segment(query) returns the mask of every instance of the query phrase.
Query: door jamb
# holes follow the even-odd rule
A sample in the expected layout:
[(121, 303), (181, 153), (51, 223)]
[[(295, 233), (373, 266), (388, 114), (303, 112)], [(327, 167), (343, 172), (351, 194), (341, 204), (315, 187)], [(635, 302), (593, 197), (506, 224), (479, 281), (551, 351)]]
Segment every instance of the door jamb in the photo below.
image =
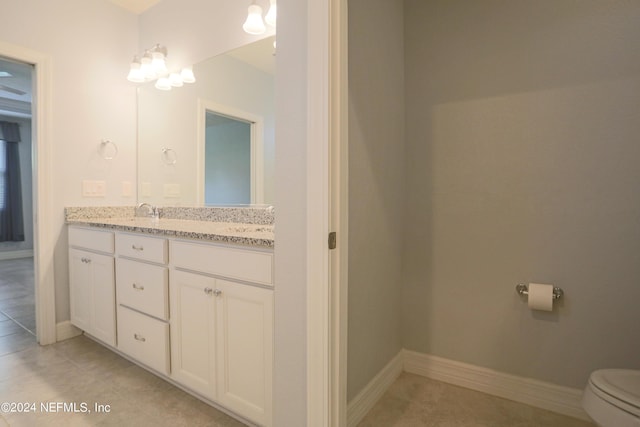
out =
[[(347, 0), (316, 0), (308, 3), (308, 51), (315, 53), (307, 58), (308, 80), (308, 100), (307, 207), (308, 211), (307, 294), (307, 426), (346, 426), (347, 312), (348, 210), (347, 197), (347, 135)], [(327, 241), (329, 230), (338, 232), (338, 242), (335, 250), (329, 251)]]

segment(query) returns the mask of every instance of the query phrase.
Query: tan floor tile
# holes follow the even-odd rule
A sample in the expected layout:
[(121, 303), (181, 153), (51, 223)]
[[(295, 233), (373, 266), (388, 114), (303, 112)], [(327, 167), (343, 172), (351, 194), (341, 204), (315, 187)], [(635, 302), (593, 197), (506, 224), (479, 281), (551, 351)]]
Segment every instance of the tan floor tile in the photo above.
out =
[(389, 395), (385, 395), (374, 407), (360, 423), (359, 427), (403, 427), (426, 426), (431, 416), (433, 409), (424, 406), (419, 403)]
[(402, 426), (423, 427), (595, 427), (591, 423), (475, 391), (411, 374), (403, 373), (360, 423), (359, 427), (397, 427)]
[(240, 427), (244, 425), (150, 373), (84, 336), (80, 336), (67, 341), (44, 347), (38, 346), (35, 340), (24, 350), (0, 356), (0, 401), (10, 401), (35, 402), (39, 408), (40, 402), (86, 403), (90, 409), (96, 404), (109, 407), (109, 412), (80, 414), (76, 413), (52, 413), (41, 412), (22, 414), (4, 414), (5, 420), (0, 422), (0, 426), (98, 426), (182, 426)]

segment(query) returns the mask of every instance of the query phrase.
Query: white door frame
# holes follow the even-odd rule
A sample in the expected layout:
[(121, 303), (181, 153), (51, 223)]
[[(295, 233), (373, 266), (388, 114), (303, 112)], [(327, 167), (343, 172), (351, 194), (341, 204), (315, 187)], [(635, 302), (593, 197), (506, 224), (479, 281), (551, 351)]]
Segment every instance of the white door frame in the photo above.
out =
[(330, 73), (329, 90), (330, 104), (329, 141), (330, 161), (329, 167), (330, 179), (330, 228), (337, 233), (337, 247), (330, 254), (330, 349), (330, 426), (346, 427), (347, 423), (347, 360), (348, 294), (348, 29), (347, 0), (332, 0), (329, 31), (330, 41)]
[[(307, 166), (308, 249), (307, 290), (307, 426), (338, 427), (346, 425), (347, 316), (348, 208), (348, 178), (347, 77), (347, 0), (316, 0), (308, 2), (308, 52), (314, 52), (308, 56), (308, 119), (307, 127), (308, 143)], [(329, 252), (327, 241), (329, 231), (337, 231), (337, 248)]]
[(34, 141), (33, 169), (34, 241), (34, 260), (37, 340), (42, 345), (56, 343), (55, 294), (54, 267), (54, 252), (55, 242), (53, 230), (53, 198), (51, 181), (52, 173), (50, 108), (51, 98), (50, 94), (51, 88), (50, 61), (49, 56), (29, 49), (0, 41), (0, 55), (13, 60), (33, 65), (35, 69), (35, 75), (32, 84), (33, 90), (32, 119), (32, 137)]

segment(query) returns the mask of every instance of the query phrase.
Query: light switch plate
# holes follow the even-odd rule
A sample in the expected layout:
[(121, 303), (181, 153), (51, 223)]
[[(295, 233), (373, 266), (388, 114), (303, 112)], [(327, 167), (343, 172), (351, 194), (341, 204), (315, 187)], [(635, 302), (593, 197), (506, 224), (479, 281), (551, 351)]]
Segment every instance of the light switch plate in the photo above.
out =
[(105, 181), (87, 180), (82, 180), (82, 197), (105, 197), (106, 193), (106, 185)]

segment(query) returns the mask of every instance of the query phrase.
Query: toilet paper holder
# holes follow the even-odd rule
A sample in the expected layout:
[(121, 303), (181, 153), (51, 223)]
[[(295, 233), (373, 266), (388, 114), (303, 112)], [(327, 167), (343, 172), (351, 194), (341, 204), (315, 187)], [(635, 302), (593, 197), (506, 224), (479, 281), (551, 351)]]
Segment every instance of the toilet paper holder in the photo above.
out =
[[(528, 285), (524, 284), (519, 284), (516, 286), (516, 290), (519, 295), (528, 295)], [(564, 292), (561, 288), (557, 287), (554, 287), (553, 290), (552, 296), (553, 300), (556, 300), (564, 296)]]

